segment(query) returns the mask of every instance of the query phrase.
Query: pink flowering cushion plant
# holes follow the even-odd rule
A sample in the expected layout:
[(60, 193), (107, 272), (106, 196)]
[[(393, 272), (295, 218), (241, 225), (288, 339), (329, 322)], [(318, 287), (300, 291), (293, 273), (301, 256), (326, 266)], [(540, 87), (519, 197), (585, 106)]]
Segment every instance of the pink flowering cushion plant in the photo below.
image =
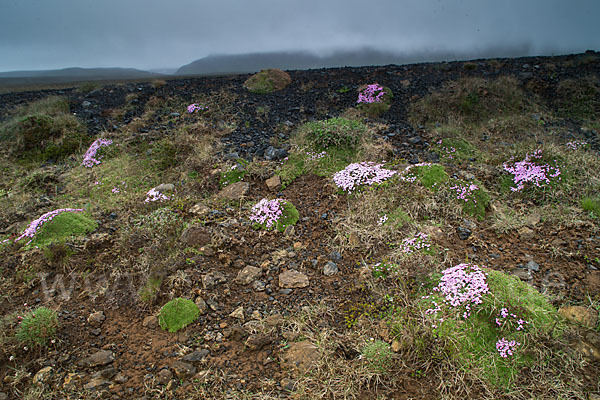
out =
[(503, 164), (504, 170), (513, 175), (512, 179), (514, 186), (509, 189), (514, 192), (518, 192), (530, 187), (544, 188), (552, 183), (561, 181), (561, 170), (557, 165), (557, 160), (553, 160), (552, 164), (542, 161), (543, 153), (541, 149), (539, 149), (530, 154), (526, 154), (524, 160), (515, 162), (512, 160)]
[(267, 230), (276, 229), (282, 233), (288, 225), (289, 226), (295, 225), (299, 218), (299, 213), (292, 203), (286, 200), (280, 199), (269, 200), (264, 198), (251, 208), (250, 220), (254, 223), (254, 229), (263, 229)]
[(79, 209), (64, 208), (48, 212), (31, 222), (21, 235), (16, 238), (14, 242), (20, 241), (23, 239), (29, 239), (24, 245), (38, 246), (40, 247), (45, 246), (53, 242), (60, 241), (72, 236), (78, 236), (93, 231), (97, 226), (97, 222), (81, 214), (85, 210)]
[(100, 159), (101, 157), (97, 155), (99, 149), (103, 147), (111, 145), (113, 142), (109, 139), (96, 139), (90, 146), (86, 152), (82, 164), (84, 166), (90, 168), (101, 163)]
[(393, 94), (390, 88), (382, 86), (376, 83), (360, 86), (358, 92), (357, 103), (360, 109), (370, 116), (375, 117), (381, 116), (384, 113), (389, 110), (393, 96)]
[(439, 277), (433, 276), (431, 289), (425, 291), (421, 301), (424, 316), (437, 336), (447, 345), (448, 354), (466, 369), (474, 368), (478, 370), (481, 378), (496, 386), (509, 388), (514, 379), (523, 368), (531, 366), (538, 361), (535, 357), (536, 352), (529, 350), (540, 342), (539, 337), (555, 337), (563, 332), (565, 328), (555, 308), (549, 303), (548, 299), (534, 288), (514, 276), (468, 263), (463, 263), (444, 270)]
[(359, 188), (363, 186), (371, 186), (383, 183), (390, 178), (394, 176), (397, 172), (383, 168), (383, 164), (378, 164), (374, 162), (361, 162), (348, 165), (345, 169), (334, 174), (333, 179), (334, 183), (342, 190), (351, 193)]

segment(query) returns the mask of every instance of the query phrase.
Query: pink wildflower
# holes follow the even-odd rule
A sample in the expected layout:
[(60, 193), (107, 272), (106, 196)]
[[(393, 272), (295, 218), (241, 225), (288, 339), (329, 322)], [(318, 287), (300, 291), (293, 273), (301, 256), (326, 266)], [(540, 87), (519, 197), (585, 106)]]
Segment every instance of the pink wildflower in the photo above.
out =
[(86, 152), (82, 164), (84, 166), (90, 168), (101, 163), (98, 159), (95, 158), (98, 150), (104, 146), (108, 146), (112, 144), (112, 140), (108, 139), (96, 139), (90, 146)]
[(14, 240), (16, 242), (20, 240), (25, 237), (31, 238), (26, 244), (30, 244), (34, 236), (44, 224), (50, 221), (54, 218), (59, 214), (65, 212), (83, 212), (83, 209), (74, 209), (66, 208), (64, 209), (59, 209), (52, 211), (46, 213), (37, 219), (31, 222), (30, 224), (21, 235)]

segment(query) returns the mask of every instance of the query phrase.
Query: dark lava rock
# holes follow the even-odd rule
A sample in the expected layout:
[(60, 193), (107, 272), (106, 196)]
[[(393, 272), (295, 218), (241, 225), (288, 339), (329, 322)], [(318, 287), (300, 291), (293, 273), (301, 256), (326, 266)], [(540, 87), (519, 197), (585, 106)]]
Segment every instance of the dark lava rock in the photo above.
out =
[(206, 349), (202, 349), (202, 350), (193, 352), (184, 356), (182, 360), (186, 362), (200, 362), (204, 360), (210, 353), (210, 351)]
[(457, 230), (458, 235), (460, 240), (465, 240), (469, 238), (471, 234), (472, 233), (470, 229), (463, 227), (458, 227)]

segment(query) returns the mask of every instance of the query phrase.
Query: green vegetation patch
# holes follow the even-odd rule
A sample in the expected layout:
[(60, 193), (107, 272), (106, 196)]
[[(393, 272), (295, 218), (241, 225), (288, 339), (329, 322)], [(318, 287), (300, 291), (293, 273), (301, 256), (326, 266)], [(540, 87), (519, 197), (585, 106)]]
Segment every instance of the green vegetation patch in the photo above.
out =
[(583, 210), (589, 212), (591, 216), (595, 217), (596, 218), (600, 217), (600, 197), (584, 197), (581, 201), (581, 206)]
[(367, 129), (366, 125), (359, 121), (336, 117), (326, 120), (306, 123), (300, 130), (306, 135), (307, 142), (317, 151), (326, 150), (335, 147), (342, 147), (352, 149), (356, 149)]
[(485, 216), (485, 212), (490, 203), (490, 196), (480, 183), (476, 182), (466, 182), (459, 180), (453, 180), (449, 185), (449, 189), (457, 200), (462, 206), (463, 213), (476, 217), (480, 220), (483, 220)]
[(475, 157), (476, 153), (475, 147), (465, 140), (460, 138), (444, 138), (437, 142), (437, 151), (443, 161), (463, 161)]
[[(466, 370), (475, 370), (484, 380), (497, 387), (509, 387), (521, 370), (543, 360), (537, 360), (535, 351), (542, 337), (559, 337), (565, 328), (556, 310), (542, 294), (516, 277), (498, 271), (482, 269), (489, 291), (481, 294), (481, 304), (466, 302), (470, 307), (466, 308), (465, 304), (453, 307), (444, 302), (444, 296), (439, 292), (434, 291), (422, 302), (429, 307), (427, 314), (432, 315), (432, 327), (435, 334), (447, 342), (446, 352)], [(469, 289), (465, 288), (461, 293), (466, 293)], [(473, 288), (479, 285), (474, 283)]]
[(423, 186), (430, 189), (434, 191), (438, 191), (449, 179), (449, 177), (443, 166), (438, 164), (428, 165), (418, 166), (411, 169), (411, 172)]
[(26, 345), (41, 347), (47, 346), (52, 339), (55, 338), (58, 327), (58, 320), (56, 312), (45, 307), (40, 307), (25, 314), (17, 330), (16, 337), (19, 342)]
[(389, 371), (392, 366), (393, 360), (393, 353), (388, 343), (380, 340), (374, 340), (364, 346), (361, 352), (362, 355), (369, 365), (369, 367), (373, 372), (383, 374)]
[(161, 328), (170, 332), (176, 332), (194, 322), (200, 314), (200, 311), (197, 305), (192, 301), (188, 299), (179, 298), (175, 298), (164, 305), (161, 309), (158, 318)]
[(32, 247), (36, 246), (42, 248), (46, 247), (53, 243), (62, 242), (67, 239), (73, 237), (83, 236), (90, 232), (94, 231), (98, 225), (96, 221), (81, 213), (69, 212), (62, 212), (54, 217), (51, 221), (44, 223), (38, 232), (34, 235), (32, 242), (27, 246)]
[(291, 77), (285, 72), (279, 69), (266, 69), (268, 70), (263, 70), (247, 79), (242, 86), (251, 92), (262, 94), (271, 93), (283, 89), (291, 83)]
[(276, 172), (281, 180), (283, 189), (293, 182), (294, 180), (303, 175), (310, 173), (320, 176), (325, 176), (330, 177), (336, 172), (343, 169), (349, 164), (356, 160), (356, 151), (346, 148), (331, 148), (326, 151), (319, 152), (301, 151), (294, 151), (289, 154), (288, 158), (281, 167), (278, 168)]

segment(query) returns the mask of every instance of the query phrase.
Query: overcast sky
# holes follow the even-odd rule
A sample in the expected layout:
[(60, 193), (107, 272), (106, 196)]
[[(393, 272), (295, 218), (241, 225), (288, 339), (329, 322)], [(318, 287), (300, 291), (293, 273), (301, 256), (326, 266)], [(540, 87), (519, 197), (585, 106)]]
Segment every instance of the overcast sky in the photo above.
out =
[(529, 55), (546, 55), (582, 52), (588, 49), (600, 50), (600, 0), (288, 0), (0, 0), (0, 71), (73, 67), (103, 67), (116, 66), (146, 69), (171, 67), (175, 68), (207, 55), (289, 50), (307, 50), (319, 52), (368, 46), (383, 50), (406, 52), (427, 50), (468, 51), (494, 46), (529, 46)]

